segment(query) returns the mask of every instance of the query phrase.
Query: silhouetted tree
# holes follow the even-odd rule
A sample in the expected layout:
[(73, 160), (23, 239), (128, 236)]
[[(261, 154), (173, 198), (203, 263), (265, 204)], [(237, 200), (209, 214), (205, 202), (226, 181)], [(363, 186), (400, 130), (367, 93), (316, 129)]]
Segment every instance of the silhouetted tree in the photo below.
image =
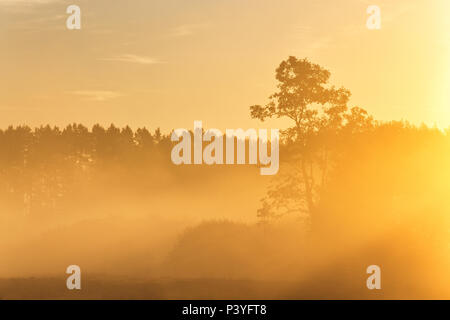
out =
[(296, 213), (306, 218), (313, 219), (320, 196), (320, 192), (326, 183), (333, 163), (337, 145), (343, 138), (343, 134), (367, 128), (373, 126), (373, 120), (365, 110), (356, 107), (348, 110), (347, 104), (350, 96), (350, 91), (342, 87), (338, 89), (333, 86), (329, 85), (330, 72), (317, 64), (312, 63), (306, 59), (298, 59), (291, 56), (280, 64), (276, 71), (277, 86), (278, 91), (269, 97), (270, 101), (266, 106), (254, 105), (250, 107), (251, 117), (262, 121), (274, 117), (291, 119), (294, 125), (282, 131), (282, 139), (285, 145), (284, 162), (284, 170), (281, 170), (273, 186), (262, 201), (263, 205), (258, 214), (261, 218), (278, 217), (288, 213)]

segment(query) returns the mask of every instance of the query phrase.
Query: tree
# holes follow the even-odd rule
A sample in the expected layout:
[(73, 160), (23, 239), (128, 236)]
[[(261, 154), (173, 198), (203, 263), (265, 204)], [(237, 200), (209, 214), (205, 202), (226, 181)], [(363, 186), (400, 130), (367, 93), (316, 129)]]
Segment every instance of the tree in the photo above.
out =
[(349, 111), (347, 105), (351, 94), (349, 90), (342, 87), (338, 89), (333, 86), (329, 85), (330, 72), (319, 65), (311, 63), (308, 59), (301, 59), (291, 56), (280, 64), (276, 71), (277, 86), (278, 91), (269, 97), (270, 101), (266, 106), (254, 105), (250, 107), (251, 117), (263, 121), (270, 117), (287, 118), (293, 121), (293, 126), (282, 131), (282, 140), (285, 147), (285, 171), (281, 172), (275, 183), (268, 192), (267, 196), (262, 201), (264, 206), (257, 212), (261, 218), (278, 217), (288, 213), (298, 213), (311, 220), (316, 211), (321, 189), (326, 184), (332, 162), (332, 154), (343, 132), (351, 128), (369, 127), (373, 121), (364, 109), (355, 107)]

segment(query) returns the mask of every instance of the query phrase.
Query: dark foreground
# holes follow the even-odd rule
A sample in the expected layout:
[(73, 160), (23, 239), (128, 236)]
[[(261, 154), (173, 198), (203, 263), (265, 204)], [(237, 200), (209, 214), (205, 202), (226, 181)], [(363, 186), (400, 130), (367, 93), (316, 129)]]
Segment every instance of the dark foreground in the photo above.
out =
[(369, 290), (363, 285), (359, 285), (355, 282), (344, 283), (332, 277), (315, 281), (293, 282), (261, 282), (246, 280), (226, 280), (208, 279), (186, 280), (164, 279), (151, 281), (126, 278), (117, 278), (93, 277), (83, 281), (81, 290), (70, 290), (66, 288), (65, 278), (38, 278), (0, 279), (0, 300), (34, 300), (61, 299), (76, 300), (80, 299), (93, 300), (128, 300), (155, 299), (159, 300), (196, 299), (223, 299), (272, 300), (285, 299), (289, 300), (294, 299), (446, 299), (450, 298), (411, 287), (408, 293), (403, 292), (404, 287), (391, 287), (380, 290)]

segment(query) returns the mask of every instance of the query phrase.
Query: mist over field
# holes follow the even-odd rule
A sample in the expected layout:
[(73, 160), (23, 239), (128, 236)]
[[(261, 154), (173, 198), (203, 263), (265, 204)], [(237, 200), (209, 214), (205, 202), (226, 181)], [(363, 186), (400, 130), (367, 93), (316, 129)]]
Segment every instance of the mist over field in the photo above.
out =
[[(274, 187), (285, 203), (303, 203), (301, 189), (280, 189), (279, 182), (285, 175), (292, 176), (292, 164), (281, 161), (279, 177), (261, 176), (256, 166), (175, 166), (167, 160), (171, 146), (167, 136), (149, 133), (145, 147), (141, 135), (126, 128), (95, 129), (90, 131), (79, 125), (60, 130), (48, 127), (32, 130), (22, 127), (0, 131), (1, 168), (0, 253), (0, 298), (127, 299), (203, 298), (292, 299), (358, 298), (369, 299), (449, 298), (449, 211), (448, 186), (450, 155), (450, 137), (437, 129), (414, 127), (404, 123), (383, 123), (331, 143), (340, 152), (327, 184), (315, 197), (316, 205), (313, 217), (302, 211), (273, 216), (265, 206)], [(73, 264), (80, 265), (82, 272), (82, 291), (72, 292), (65, 289), (66, 267)], [(366, 289), (366, 268), (374, 263), (382, 269), (382, 291)], [(289, 159), (292, 152), (288, 142), (281, 147), (280, 158)]]

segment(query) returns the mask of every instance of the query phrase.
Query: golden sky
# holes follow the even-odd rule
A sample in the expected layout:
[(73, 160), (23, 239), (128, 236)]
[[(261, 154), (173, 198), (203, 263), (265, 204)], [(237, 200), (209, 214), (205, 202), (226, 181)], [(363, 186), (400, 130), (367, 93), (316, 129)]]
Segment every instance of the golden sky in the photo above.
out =
[[(332, 74), (332, 83), (350, 89), (353, 95), (350, 104), (364, 107), (379, 120), (406, 120), (445, 127), (450, 126), (450, 51), (449, 26), (450, 1), (442, 0), (157, 0), (0, 0), (0, 127), (21, 124), (35, 126), (43, 124), (62, 125), (77, 121), (89, 126), (95, 123), (155, 127), (159, 126), (165, 131), (179, 127), (192, 128), (194, 120), (202, 120), (205, 127), (229, 128), (262, 126), (256, 121), (250, 119), (248, 107), (253, 104), (264, 104), (275, 89), (274, 72), (279, 63), (290, 55), (305, 57), (329, 69)], [(82, 30), (67, 30), (66, 25), (66, 7), (72, 4), (80, 5), (82, 17)], [(367, 7), (374, 4), (381, 7), (382, 30), (366, 29)], [(261, 124), (266, 127), (283, 124), (273, 122)]]

